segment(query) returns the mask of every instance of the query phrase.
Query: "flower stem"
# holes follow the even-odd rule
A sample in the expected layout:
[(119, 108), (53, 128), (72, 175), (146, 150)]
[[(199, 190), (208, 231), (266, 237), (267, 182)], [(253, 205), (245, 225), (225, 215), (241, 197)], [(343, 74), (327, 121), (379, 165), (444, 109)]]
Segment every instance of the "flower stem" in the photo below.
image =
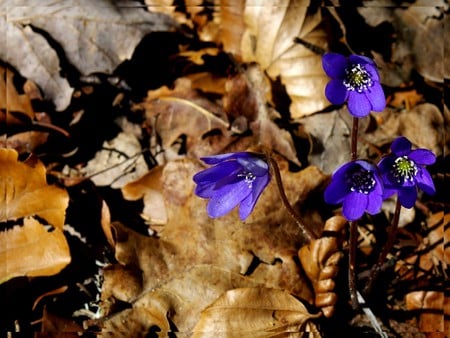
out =
[[(356, 258), (357, 236), (357, 222), (353, 220), (350, 224), (349, 252), (349, 265), (348, 276), (349, 290), (352, 306), (355, 310), (359, 308), (359, 304), (357, 295), (356, 274)], [(353, 117), (352, 131), (351, 138), (351, 160), (354, 161), (357, 159), (357, 144), (358, 136), (359, 118)]]
[(290, 215), (294, 220), (301, 230), (309, 243), (313, 240), (319, 237), (310, 229), (304, 223), (302, 219), (293, 208), (290, 203), (285, 193), (281, 177), (279, 168), (277, 162), (269, 155), (267, 155), (268, 162), (269, 162), (276, 182), (281, 199), (286, 209)]
[(357, 295), (356, 274), (356, 258), (357, 236), (358, 235), (357, 228), (357, 222), (353, 220), (350, 224), (349, 252), (349, 263), (348, 276), (349, 290), (352, 307), (355, 310), (359, 308), (359, 304)]
[(398, 229), (399, 218), (401, 209), (401, 205), (399, 199), (397, 198), (396, 206), (391, 226), (388, 234), (388, 238), (378, 259), (376, 264), (372, 267), (370, 275), (367, 283), (363, 291), (364, 295), (368, 295), (372, 289), (373, 285), (377, 278), (383, 264), (388, 254), (393, 247)]
[(352, 133), (351, 138), (351, 160), (353, 161), (357, 159), (357, 146), (358, 132), (359, 122), (359, 118), (353, 117)]

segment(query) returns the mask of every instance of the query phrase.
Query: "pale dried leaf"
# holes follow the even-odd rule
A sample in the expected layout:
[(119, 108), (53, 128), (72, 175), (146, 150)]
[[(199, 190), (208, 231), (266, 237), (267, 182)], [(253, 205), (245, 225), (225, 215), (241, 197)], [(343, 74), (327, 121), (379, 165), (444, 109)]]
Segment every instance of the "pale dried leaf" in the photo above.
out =
[(0, 232), (0, 283), (18, 276), (47, 276), (56, 274), (71, 262), (70, 250), (63, 233), (60, 229), (48, 232), (42, 224), (32, 218), (25, 218), (24, 222), (24, 226), (16, 226), (11, 229), (4, 232)]
[(32, 166), (18, 161), (18, 155), (16, 151), (11, 149), (0, 149), (0, 193), (2, 197), (0, 201), (0, 221), (14, 220), (29, 216), (38, 216), (44, 219), (51, 225), (60, 229), (64, 226), (65, 213), (69, 199), (66, 191), (55, 186), (48, 186), (46, 180), (46, 169), (42, 163), (38, 162)]
[(298, 118), (319, 111), (329, 105), (324, 95), (324, 89), (328, 79), (322, 68), (321, 61), (321, 55), (316, 54), (303, 45), (294, 42), (294, 38), (300, 38), (308, 43), (321, 48), (326, 48), (326, 34), (319, 26), (321, 22), (320, 11), (307, 17), (307, 11), (310, 4), (309, 0), (279, 0), (274, 3), (256, 6), (249, 0), (244, 10), (244, 18), (247, 29), (243, 35), (241, 44), (243, 61), (248, 62), (258, 62), (273, 80), (280, 77), (292, 101), (290, 109), (292, 118)]
[(30, 25), (41, 29), (50, 35), (63, 49), (68, 60), (84, 75), (96, 72), (110, 73), (122, 62), (130, 58), (135, 48), (142, 38), (148, 33), (160, 30), (168, 30), (173, 25), (169, 17), (160, 14), (147, 12), (140, 8), (138, 2), (128, 0), (125, 7), (116, 2), (107, 0), (98, 0), (94, 2), (87, 0), (66, 0), (60, 1), (44, 0), (35, 6), (30, 6), (29, 1), (23, 0), (7, 0), (0, 3), (0, 32), (6, 32), (6, 39), (0, 41), (0, 59), (13, 65), (21, 74), (37, 83), (44, 92), (46, 97), (54, 102), (58, 110), (62, 110), (68, 106), (73, 91), (67, 80), (60, 75), (60, 62), (56, 52), (43, 35), (32, 29)]
[(227, 291), (211, 305), (202, 311), (200, 320), (193, 330), (195, 338), (216, 336), (225, 337), (267, 337), (307, 332), (316, 334), (320, 337), (317, 327), (311, 320), (321, 315), (310, 314), (301, 302), (286, 291), (266, 288), (240, 288)]
[(82, 170), (85, 176), (89, 177), (97, 186), (110, 186), (113, 188), (120, 188), (144, 175), (149, 170), (142, 154), (141, 146), (137, 137), (130, 133), (121, 132), (113, 139), (109, 141), (105, 141), (103, 145), (103, 149), (97, 152), (94, 158), (88, 162), (86, 166)]

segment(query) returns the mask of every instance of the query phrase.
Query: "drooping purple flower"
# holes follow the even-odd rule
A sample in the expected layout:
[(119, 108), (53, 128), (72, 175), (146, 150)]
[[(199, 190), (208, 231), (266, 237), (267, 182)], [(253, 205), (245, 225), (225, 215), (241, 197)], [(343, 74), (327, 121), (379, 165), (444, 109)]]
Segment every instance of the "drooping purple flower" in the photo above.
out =
[(210, 199), (207, 206), (208, 215), (213, 218), (223, 216), (229, 212), (239, 204), (239, 214), (241, 220), (245, 220), (252, 211), (259, 197), (264, 189), (270, 181), (269, 166), (264, 157), (258, 154), (249, 152), (238, 152), (205, 157), (201, 158), (206, 164), (215, 165), (194, 175), (193, 180), (197, 185), (195, 192), (199, 197)]
[(342, 203), (342, 212), (345, 218), (350, 221), (354, 221), (362, 217), (365, 211), (371, 214), (375, 214), (380, 211), (383, 199), (383, 185), (376, 166), (366, 161), (360, 160), (356, 160), (347, 163), (343, 165), (334, 172), (331, 182), (325, 191), (324, 196), (325, 201), (329, 204), (338, 204)]
[(384, 184), (384, 198), (389, 197), (397, 192), (399, 200), (402, 206), (409, 208), (413, 207), (417, 198), (417, 188), (419, 188), (428, 194), (433, 195), (435, 192), (435, 187), (431, 176), (425, 166), (435, 163), (436, 159), (435, 155), (429, 150), (423, 148), (412, 150), (412, 144), (406, 137), (398, 137), (393, 142), (391, 146), (391, 154), (382, 158), (378, 165)]
[(383, 111), (386, 105), (384, 92), (380, 84), (380, 79), (376, 65), (371, 59), (364, 56), (356, 55), (351, 55), (347, 58), (341, 54), (333, 53), (326, 53), (322, 59), (323, 68), (327, 75), (331, 77), (331, 81), (326, 85), (325, 94), (328, 100), (332, 103), (338, 105), (348, 102), (348, 109), (351, 115), (358, 118), (366, 116), (372, 111), (380, 112)]

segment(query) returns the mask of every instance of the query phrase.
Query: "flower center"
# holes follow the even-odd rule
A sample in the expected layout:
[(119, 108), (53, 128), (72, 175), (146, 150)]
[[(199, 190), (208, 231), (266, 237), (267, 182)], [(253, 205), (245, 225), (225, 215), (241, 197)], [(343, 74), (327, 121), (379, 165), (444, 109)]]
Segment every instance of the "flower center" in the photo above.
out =
[(236, 175), (239, 177), (244, 177), (244, 180), (246, 184), (247, 184), (250, 189), (252, 188), (252, 184), (255, 179), (256, 179), (256, 175), (250, 172), (245, 172), (245, 171)]
[(372, 191), (376, 184), (376, 181), (373, 176), (373, 172), (369, 171), (360, 168), (352, 173), (349, 178), (350, 186), (350, 190), (365, 194), (369, 194)]
[(372, 79), (371, 79), (370, 75), (364, 67), (363, 65), (359, 64), (355, 64), (345, 69), (346, 75), (345, 79), (344, 79), (343, 83), (347, 89), (347, 90), (354, 91), (356, 90), (359, 93), (363, 92), (373, 85)]
[(397, 158), (394, 162), (392, 170), (392, 173), (398, 183), (404, 183), (408, 181), (413, 181), (418, 171), (418, 169), (414, 161), (410, 160), (407, 156), (403, 156)]

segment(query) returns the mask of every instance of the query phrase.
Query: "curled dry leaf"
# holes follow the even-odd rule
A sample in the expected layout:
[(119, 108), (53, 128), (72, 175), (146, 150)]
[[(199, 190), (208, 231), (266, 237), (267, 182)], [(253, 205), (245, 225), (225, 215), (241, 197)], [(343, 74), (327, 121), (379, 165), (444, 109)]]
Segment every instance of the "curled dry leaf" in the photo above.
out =
[(303, 333), (314, 333), (314, 337), (320, 337), (319, 331), (311, 319), (319, 317), (321, 314), (310, 314), (306, 308), (301, 302), (286, 291), (260, 287), (258, 288), (242, 288), (230, 290), (226, 292), (212, 304), (202, 311), (200, 320), (194, 328), (192, 337), (198, 338), (215, 336), (226, 337), (269, 337)]
[[(448, 319), (450, 315), (450, 303), (449, 298), (444, 296), (444, 292), (440, 291), (415, 291), (406, 295), (406, 305), (408, 310), (420, 310), (419, 328), (421, 332), (432, 334), (433, 333), (440, 333), (445, 335), (445, 337), (450, 337), (450, 320)], [(443, 335), (438, 337), (444, 337)], [(435, 336), (430, 336), (431, 337), (437, 337)]]
[[(253, 1), (247, 1), (244, 10), (244, 21), (247, 29), (243, 32), (241, 44), (242, 57), (244, 62), (257, 62), (266, 71), (270, 78), (274, 80), (280, 77), (292, 102), (290, 108), (292, 118), (300, 118), (318, 111), (329, 105), (324, 94), (324, 88), (328, 80), (322, 68), (321, 55), (310, 50), (310, 45), (326, 49), (326, 33), (320, 28), (321, 20), (320, 10), (312, 14), (307, 13), (310, 5), (310, 0), (278, 0), (262, 6), (254, 6)], [(306, 43), (302, 44), (294, 41), (297, 37)]]
[(0, 232), (0, 284), (12, 278), (19, 276), (46, 276), (55, 274), (59, 272), (70, 263), (71, 259), (69, 248), (64, 235), (61, 229), (56, 229), (51, 232), (47, 231), (45, 227), (37, 221), (32, 218), (25, 218), (24, 222), (24, 226), (16, 226), (11, 229), (4, 232)]
[(48, 186), (46, 180), (46, 169), (40, 161), (32, 165), (18, 161), (18, 154), (15, 150), (9, 149), (0, 149), (0, 197), (0, 222), (8, 221), (30, 216), (38, 216), (44, 219), (52, 226), (62, 229), (64, 224), (65, 214), (69, 199), (66, 191), (55, 186)]
[(334, 279), (338, 273), (339, 263), (344, 254), (340, 251), (342, 243), (342, 231), (347, 222), (342, 216), (335, 216), (327, 220), (322, 237), (304, 246), (300, 249), (298, 254), (304, 270), (311, 282), (315, 292), (315, 305), (320, 308), (326, 317), (331, 317), (334, 312), (334, 308), (337, 298)]
[(143, 198), (144, 202), (144, 209), (141, 216), (149, 223), (153, 225), (166, 224), (168, 220), (164, 197), (161, 192), (162, 188), (162, 183), (161, 178), (163, 166), (158, 166), (153, 168), (146, 174), (136, 181), (129, 183), (122, 188), (122, 193), (125, 199), (130, 200), (137, 200)]

